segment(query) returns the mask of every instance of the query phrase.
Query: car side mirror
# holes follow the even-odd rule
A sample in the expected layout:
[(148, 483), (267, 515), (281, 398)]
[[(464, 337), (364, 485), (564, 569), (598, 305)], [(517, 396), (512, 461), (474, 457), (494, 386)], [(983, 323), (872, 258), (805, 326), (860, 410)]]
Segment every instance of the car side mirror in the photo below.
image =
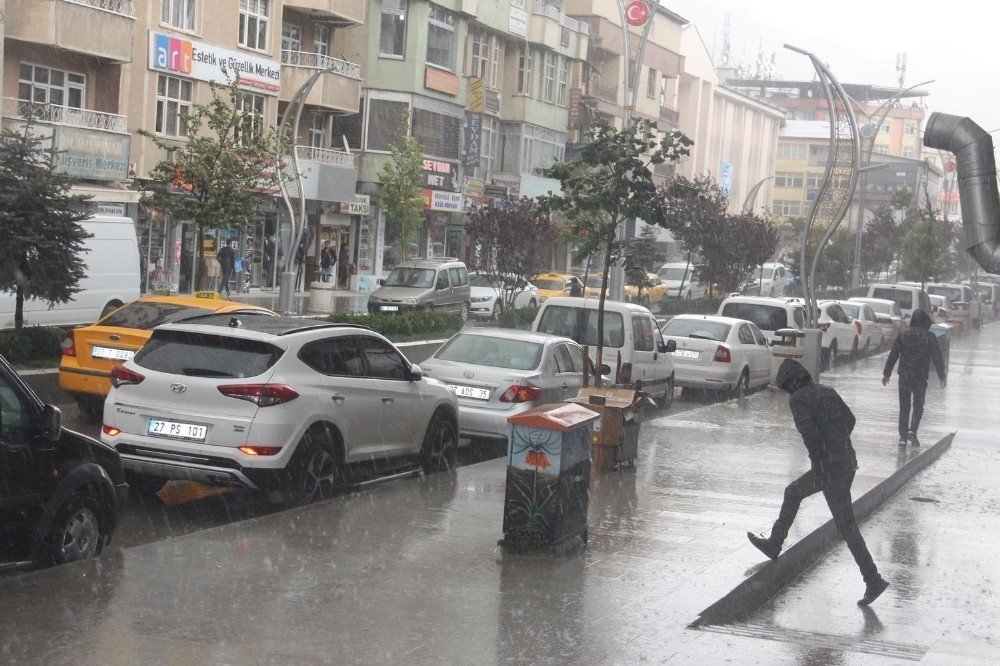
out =
[(906, 314), (904, 314), (903, 317), (904, 320), (909, 320), (911, 315), (908, 313)]
[(385, 279), (383, 278), (379, 278), (377, 282), (379, 286), (384, 286), (385, 282)]
[(409, 381), (413, 382), (417, 382), (422, 380), (424, 374), (421, 368), (418, 365), (414, 364), (410, 366), (408, 376)]
[(672, 353), (676, 351), (677, 345), (676, 341), (672, 339), (666, 341), (661, 351), (665, 353)]
[(61, 436), (61, 410), (57, 407), (50, 404), (46, 404), (43, 409), (40, 435), (46, 441), (52, 443), (58, 442)]

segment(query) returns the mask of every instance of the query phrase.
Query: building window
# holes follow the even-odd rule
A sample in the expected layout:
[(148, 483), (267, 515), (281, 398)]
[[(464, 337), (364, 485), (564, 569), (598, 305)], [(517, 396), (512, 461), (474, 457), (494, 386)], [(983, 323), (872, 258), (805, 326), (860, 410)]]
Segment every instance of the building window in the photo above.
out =
[(362, 150), (362, 117), (361, 110), (362, 103), (359, 99), (358, 111), (347, 116), (333, 115), (330, 120), (331, 128), (331, 148), (340, 149), (346, 146), (352, 150)]
[(161, 22), (179, 30), (195, 31), (195, 10), (196, 0), (162, 0), (161, 17)]
[(902, 157), (908, 159), (914, 159), (914, 149), (911, 147), (902, 147)]
[(312, 117), (312, 123), (309, 132), (309, 146), (315, 148), (326, 148), (326, 143), (325, 139), (326, 133), (326, 116), (316, 112)]
[(398, 136), (405, 136), (409, 134), (409, 128), (401, 125), (403, 117), (408, 108), (408, 104), (404, 102), (374, 99), (369, 102), (367, 137), (367, 150), (389, 151), (392, 141)]
[(801, 188), (803, 185), (803, 174), (794, 172), (776, 172), (775, 179), (775, 186), (778, 187)]
[(294, 24), (286, 23), (282, 26), (282, 37), (281, 48), (283, 52), (287, 52), (298, 53), (302, 51), (302, 30), (300, 26)]
[(19, 67), (18, 99), (36, 104), (48, 104), (80, 109), (85, 108), (86, 98), (86, 78), (84, 74), (60, 70), (42, 66), (21, 63)]
[(249, 48), (263, 51), (267, 49), (267, 33), (269, 18), (269, 0), (240, 0), (239, 35), (239, 44)]
[(330, 26), (317, 24), (314, 28), (314, 45), (313, 52), (322, 56), (329, 56), (333, 30)]
[(469, 76), (482, 78), (487, 87), (495, 89), (499, 87), (500, 75), (502, 68), (502, 47), (498, 38), (482, 29), (470, 29), (469, 51), (470, 57), (468, 72)]
[(656, 99), (658, 92), (658, 71), (650, 67), (647, 72), (646, 94), (649, 99)]
[(777, 159), (800, 160), (805, 159), (805, 151), (806, 145), (801, 143), (779, 143), (777, 154)]
[(529, 124), (501, 123), (500, 150), (501, 171), (509, 173), (518, 173), (537, 175), (539, 170), (550, 167), (554, 162), (564, 159), (566, 134)]
[(484, 115), (482, 121), (480, 159), (479, 166), (472, 169), (472, 177), (487, 181), (491, 179), (495, 172), (499, 146), (497, 141), (499, 121), (495, 118)]
[(829, 145), (810, 145), (808, 161), (809, 166), (823, 166), (827, 163), (829, 155)]
[(520, 45), (518, 48), (518, 64), (517, 87), (517, 94), (524, 95), (530, 95), (532, 84), (532, 74), (534, 63), (534, 53), (527, 45)]
[(236, 101), (236, 110), (241, 116), (241, 123), (237, 133), (237, 138), (240, 142), (258, 137), (264, 126), (264, 108), (265, 100), (264, 96), (250, 93), (240, 93)]
[(487, 85), (492, 88), (500, 88), (501, 74), (503, 70), (503, 61), (504, 53), (502, 43), (498, 36), (494, 35), (492, 38), (492, 45), (491, 50), (492, 54), (490, 64), (490, 75), (488, 79)]
[(157, 84), (156, 117), (155, 132), (166, 136), (183, 137), (187, 136), (187, 123), (186, 116), (190, 113), (193, 85), (191, 81), (170, 76), (158, 75)]
[(875, 144), (873, 148), (873, 152), (880, 154), (888, 154), (889, 150), (889, 146), (886, 144)]
[(798, 217), (802, 215), (802, 205), (800, 201), (775, 200), (772, 204), (772, 215), (784, 217)]
[(567, 58), (560, 56), (558, 66), (557, 91), (557, 99), (556, 101), (558, 105), (564, 107), (568, 106), (568, 87), (570, 71), (570, 62)]
[(449, 70), (454, 69), (455, 14), (431, 2), (428, 23), (428, 41), (426, 59), (427, 63)]
[(403, 58), (405, 54), (405, 44), (407, 0), (382, 0), (380, 42), (380, 54)]
[(917, 129), (915, 123), (904, 123), (904, 135), (908, 136), (912, 136), (916, 135), (916, 131)]
[(880, 132), (885, 133), (891, 133), (891, 119), (888, 118), (883, 120), (880, 128)]
[(555, 85), (557, 61), (558, 57), (556, 53), (547, 50), (544, 54), (543, 75), (541, 95), (541, 99), (547, 102), (555, 102)]
[(464, 118), (449, 116), (422, 109), (414, 108), (413, 114), (411, 135), (419, 141), (425, 154), (453, 160), (460, 159), (460, 143)]

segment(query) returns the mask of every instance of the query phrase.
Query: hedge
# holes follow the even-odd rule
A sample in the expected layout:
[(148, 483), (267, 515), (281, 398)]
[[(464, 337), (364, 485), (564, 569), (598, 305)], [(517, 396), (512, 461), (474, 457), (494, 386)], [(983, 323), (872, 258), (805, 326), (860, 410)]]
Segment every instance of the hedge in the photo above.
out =
[(538, 307), (522, 307), (524, 308), (506, 309), (502, 311), (497, 321), (497, 325), (502, 328), (509, 328), (526, 330), (530, 330), (533, 322), (539, 309)]
[(0, 352), (11, 364), (22, 364), (43, 361), (50, 361), (54, 364), (58, 364), (61, 354), (61, 343), (66, 334), (67, 329), (60, 327), (31, 326), (23, 328), (20, 332), (13, 329), (0, 330)]
[(323, 318), (324, 321), (364, 326), (372, 329), (388, 338), (395, 340), (402, 338), (410, 339), (424, 337), (430, 338), (441, 337), (449, 337), (462, 327), (461, 318), (456, 314), (450, 314), (432, 310), (417, 310), (393, 314), (356, 314), (336, 313)]

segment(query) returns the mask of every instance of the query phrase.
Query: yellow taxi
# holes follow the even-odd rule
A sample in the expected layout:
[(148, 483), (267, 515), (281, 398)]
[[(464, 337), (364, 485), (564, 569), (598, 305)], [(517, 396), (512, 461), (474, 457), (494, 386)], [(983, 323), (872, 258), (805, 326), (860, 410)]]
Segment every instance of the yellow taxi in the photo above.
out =
[(207, 314), (252, 314), (275, 315), (272, 311), (262, 307), (226, 300), (214, 292), (198, 292), (191, 296), (147, 296), (131, 302), (106, 315), (96, 323), (71, 330), (63, 340), (59, 374), (59, 386), (75, 398), (83, 413), (98, 420), (103, 412), (104, 400), (110, 389), (110, 376), (112, 368), (132, 358), (151, 336), (153, 328), (161, 324), (176, 322)]
[(639, 289), (637, 284), (626, 284), (624, 288), (624, 297), (627, 302), (632, 302), (646, 306), (662, 301), (667, 298), (668, 288), (665, 282), (655, 273), (646, 273), (646, 286), (643, 287), (641, 297), (639, 294)]
[(575, 275), (551, 272), (536, 275), (529, 281), (538, 288), (539, 302), (543, 301), (552, 296), (582, 296), (584, 292), (583, 282)]

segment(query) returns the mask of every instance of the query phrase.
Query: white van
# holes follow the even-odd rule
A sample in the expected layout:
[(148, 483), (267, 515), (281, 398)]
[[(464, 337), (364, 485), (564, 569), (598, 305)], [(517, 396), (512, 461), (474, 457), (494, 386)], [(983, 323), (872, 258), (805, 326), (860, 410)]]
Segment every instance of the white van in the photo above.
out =
[[(86, 265), (86, 274), (78, 284), (80, 289), (70, 301), (49, 306), (47, 301), (35, 299), (25, 301), (23, 306), (24, 322), (26, 326), (38, 325), (55, 326), (91, 323), (120, 306), (138, 298), (140, 294), (140, 271), (139, 252), (134, 222), (131, 218), (96, 215), (79, 223), (92, 237), (85, 240), (82, 258)], [(14, 293), (0, 293), (0, 328), (14, 327), (15, 299)]]
[(880, 299), (891, 300), (897, 303), (903, 315), (904, 320), (909, 321), (914, 310), (922, 309), (930, 316), (932, 312), (932, 308), (927, 291), (915, 284), (895, 284), (870, 284), (867, 297)]
[[(604, 313), (603, 349), (602, 364), (611, 369), (603, 374), (614, 375), (619, 357), (621, 362), (620, 375), (613, 378), (616, 383), (632, 385), (641, 380), (642, 389), (652, 395), (659, 406), (666, 407), (673, 400), (674, 386), (674, 369), (671, 354), (676, 348), (676, 341), (665, 342), (657, 323), (648, 309), (640, 305), (613, 301), (606, 301)], [(549, 297), (542, 304), (532, 325), (533, 331), (563, 336), (589, 347), (589, 355), (596, 364), (597, 340), (598, 300), (573, 297)]]

